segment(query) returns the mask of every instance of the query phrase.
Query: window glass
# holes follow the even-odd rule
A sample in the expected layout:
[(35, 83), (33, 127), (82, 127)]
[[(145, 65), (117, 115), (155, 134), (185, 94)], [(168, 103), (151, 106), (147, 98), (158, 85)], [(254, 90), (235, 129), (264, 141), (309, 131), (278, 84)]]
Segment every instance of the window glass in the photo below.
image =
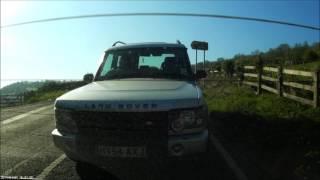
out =
[(186, 52), (184, 48), (134, 48), (136, 49), (115, 50), (107, 52), (105, 58), (104, 62), (102, 63), (101, 72), (98, 72), (97, 80), (101, 80), (125, 78), (160, 78), (183, 79), (189, 79), (193, 77), (189, 60)]

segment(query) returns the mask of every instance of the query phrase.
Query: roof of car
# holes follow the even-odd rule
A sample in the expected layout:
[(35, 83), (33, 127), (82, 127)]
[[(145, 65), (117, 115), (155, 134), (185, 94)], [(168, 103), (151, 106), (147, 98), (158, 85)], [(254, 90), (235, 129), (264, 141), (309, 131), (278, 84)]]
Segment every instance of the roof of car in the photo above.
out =
[(146, 42), (144, 43), (135, 43), (127, 44), (116, 46), (110, 47), (112, 48), (107, 49), (107, 51), (112, 50), (131, 49), (134, 48), (139, 48), (156, 47), (172, 47), (183, 48), (187, 48), (182, 44), (176, 43), (172, 43), (156, 42)]

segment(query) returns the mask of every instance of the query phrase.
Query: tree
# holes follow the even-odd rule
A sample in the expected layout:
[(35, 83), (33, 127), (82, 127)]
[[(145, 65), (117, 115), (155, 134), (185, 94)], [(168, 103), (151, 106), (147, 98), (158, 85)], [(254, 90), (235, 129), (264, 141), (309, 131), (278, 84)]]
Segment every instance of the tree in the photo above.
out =
[(306, 51), (305, 52), (303, 56), (304, 62), (310, 62), (315, 61), (319, 59), (319, 55), (312, 49), (310, 49)]
[(221, 62), (225, 60), (224, 58), (220, 57), (216, 60), (219, 62)]
[(227, 61), (223, 61), (222, 67), (224, 71), (226, 76), (230, 78), (231, 77), (233, 76), (234, 70), (234, 61), (230, 60), (225, 60)]
[[(212, 62), (208, 62), (213, 70), (222, 70), (226, 71), (227, 66), (229, 66), (227, 61), (231, 60), (234, 64), (234, 70), (239, 71), (241, 70), (240, 67), (247, 65), (257, 65), (257, 55), (261, 55), (264, 65), (272, 66), (287, 65), (304, 64), (304, 62), (309, 62), (317, 60), (320, 60), (320, 42), (316, 42), (310, 45), (306, 42), (302, 43), (298, 43), (293, 46), (291, 46), (285, 43), (281, 44), (275, 48), (270, 48), (267, 52), (262, 52), (258, 50), (253, 51), (251, 54), (236, 54), (233, 58), (227, 59), (220, 57), (216, 61)], [(230, 73), (227, 75), (230, 76)]]
[(221, 70), (221, 64), (222, 62), (221, 61), (217, 61), (217, 62), (212, 63), (211, 68), (212, 66), (212, 70), (216, 70), (220, 72)]

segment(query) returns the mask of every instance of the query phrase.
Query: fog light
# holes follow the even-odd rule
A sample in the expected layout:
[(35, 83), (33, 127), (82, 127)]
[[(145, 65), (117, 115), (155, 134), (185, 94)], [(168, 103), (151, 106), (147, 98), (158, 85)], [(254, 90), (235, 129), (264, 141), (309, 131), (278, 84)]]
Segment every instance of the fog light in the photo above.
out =
[(183, 154), (184, 147), (182, 147), (184, 146), (180, 144), (176, 144), (171, 147), (173, 154), (173, 155), (178, 156)]
[(204, 119), (200, 118), (196, 120), (196, 124), (199, 125), (203, 124), (203, 120)]
[(171, 128), (176, 132), (181, 132), (184, 128), (185, 124), (184, 126), (184, 122), (183, 119), (177, 119), (173, 121), (171, 125)]

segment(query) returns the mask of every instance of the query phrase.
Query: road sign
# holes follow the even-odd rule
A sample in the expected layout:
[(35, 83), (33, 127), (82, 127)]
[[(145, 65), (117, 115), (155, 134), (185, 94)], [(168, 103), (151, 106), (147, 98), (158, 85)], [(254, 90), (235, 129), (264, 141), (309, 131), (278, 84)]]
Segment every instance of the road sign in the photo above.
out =
[(197, 41), (192, 41), (191, 45), (192, 49), (203, 50), (208, 50), (208, 43), (207, 42)]

